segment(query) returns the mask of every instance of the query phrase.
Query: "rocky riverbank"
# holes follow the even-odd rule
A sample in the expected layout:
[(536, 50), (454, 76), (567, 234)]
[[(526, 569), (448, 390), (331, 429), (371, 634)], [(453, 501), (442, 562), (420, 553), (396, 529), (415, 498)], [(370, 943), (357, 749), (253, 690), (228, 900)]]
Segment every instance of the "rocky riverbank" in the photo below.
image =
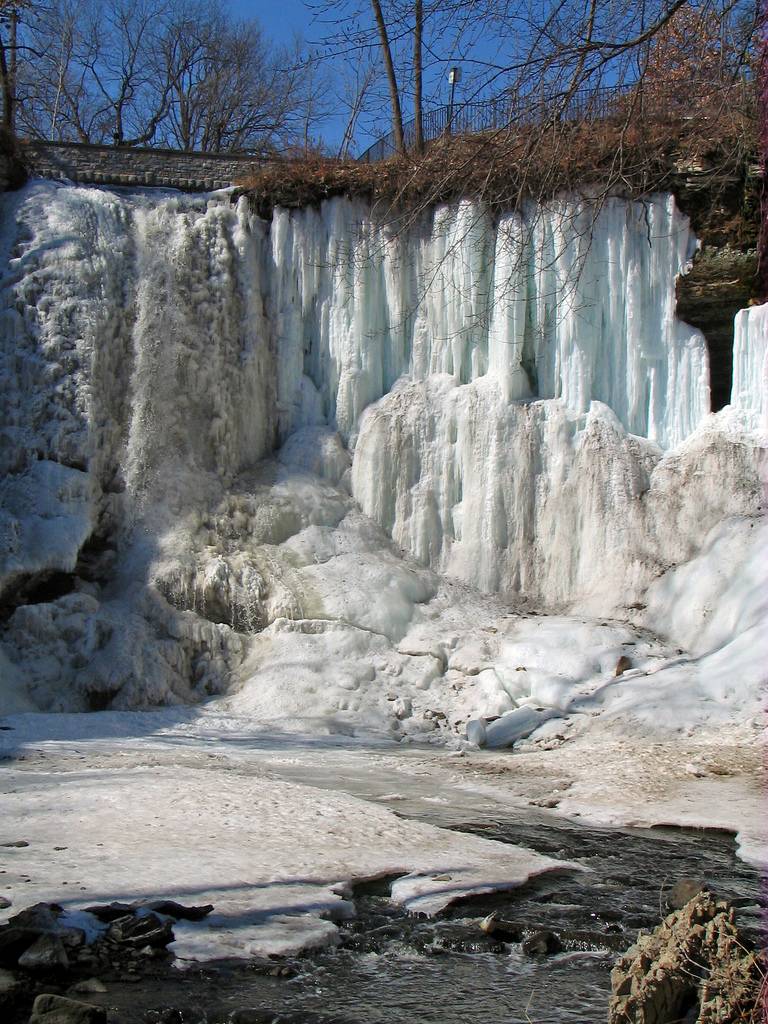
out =
[(768, 1018), (768, 1004), (766, 1000), (766, 952), (755, 949), (737, 926), (733, 906), (704, 890), (669, 916), (652, 933), (643, 935), (619, 961), (612, 972), (612, 994), (609, 1017), (610, 1024), (672, 1024), (678, 1020), (698, 1024), (755, 1024)]
[[(176, 922), (203, 920), (214, 908), (210, 906), (185, 906), (170, 899), (146, 904), (109, 903), (72, 914), (55, 904), (37, 904), (14, 915), (0, 929), (0, 1013), (9, 1024), (118, 1024), (140, 1020), (148, 1024), (338, 1024), (351, 1019), (305, 1009), (269, 1008), (278, 987), (299, 976), (307, 965), (294, 958), (251, 959), (234, 965), (215, 964), (207, 970), (177, 971), (171, 950)], [(687, 899), (701, 885), (685, 878), (666, 897), (666, 907), (677, 906), (654, 931), (641, 932), (635, 944), (618, 960), (611, 973), (610, 1024), (759, 1024), (764, 990), (766, 959), (738, 923), (733, 904), (704, 890)], [(518, 901), (517, 918), (495, 910), (480, 920), (471, 914), (432, 922), (398, 913), (386, 904), (387, 881), (360, 887), (356, 895), (357, 916), (341, 933), (342, 952), (359, 958), (383, 956), (394, 947), (430, 959), (481, 954), (551, 962), (557, 972), (556, 955), (590, 946), (590, 936), (533, 927), (523, 898)], [(252, 1000), (257, 979), (263, 980), (262, 1005), (228, 1008), (215, 1001), (222, 984), (236, 992), (239, 982), (244, 1003)], [(195, 999), (179, 1000), (180, 989), (195, 990)], [(131, 993), (150, 999), (156, 1005), (143, 1005)]]

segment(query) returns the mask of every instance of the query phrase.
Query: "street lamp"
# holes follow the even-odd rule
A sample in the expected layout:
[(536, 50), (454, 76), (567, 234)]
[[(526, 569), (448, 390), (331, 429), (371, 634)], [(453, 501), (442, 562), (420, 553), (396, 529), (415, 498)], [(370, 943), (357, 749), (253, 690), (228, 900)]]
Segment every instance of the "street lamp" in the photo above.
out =
[(449, 69), (448, 74), (448, 80), (451, 87), (448, 114), (447, 134), (450, 135), (452, 130), (452, 125), (455, 89), (456, 85), (461, 79), (461, 67), (454, 66)]

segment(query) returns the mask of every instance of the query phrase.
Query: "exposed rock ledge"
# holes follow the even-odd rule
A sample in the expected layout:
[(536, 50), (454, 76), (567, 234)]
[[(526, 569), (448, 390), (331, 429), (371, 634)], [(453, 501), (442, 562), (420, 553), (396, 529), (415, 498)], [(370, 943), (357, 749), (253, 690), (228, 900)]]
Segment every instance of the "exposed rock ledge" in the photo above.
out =
[(765, 955), (749, 949), (735, 922), (733, 906), (703, 891), (680, 909), (670, 914), (652, 933), (641, 936), (616, 965), (611, 973), (612, 991), (609, 1014), (609, 1024), (743, 1024), (761, 1022), (761, 1003), (765, 998)]

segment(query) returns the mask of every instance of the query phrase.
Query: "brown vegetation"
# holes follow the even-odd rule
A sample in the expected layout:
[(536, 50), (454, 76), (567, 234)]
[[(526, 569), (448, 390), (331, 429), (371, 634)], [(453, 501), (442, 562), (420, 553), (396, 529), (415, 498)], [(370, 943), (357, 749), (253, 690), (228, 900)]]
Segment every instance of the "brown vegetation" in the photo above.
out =
[(609, 1024), (669, 1024), (684, 1020), (704, 1024), (760, 1024), (764, 1021), (766, 968), (764, 953), (750, 948), (741, 934), (731, 905), (704, 890), (678, 910), (671, 913), (651, 934), (641, 934), (636, 943), (618, 962), (611, 974), (613, 992), (609, 1012)]
[(519, 206), (525, 199), (544, 200), (566, 190), (641, 197), (660, 190), (673, 191), (691, 217), (696, 231), (716, 244), (731, 244), (743, 249), (755, 247), (758, 221), (757, 124), (748, 104), (735, 108), (722, 102), (697, 116), (664, 121), (634, 117), (632, 111), (619, 111), (615, 119), (602, 122), (558, 123), (465, 136), (444, 136), (430, 143), (423, 156), (399, 156), (374, 164), (340, 161), (320, 157), (271, 163), (256, 169), (239, 184), (261, 216), (269, 216), (274, 206), (295, 207), (314, 204), (335, 195), (366, 198), (384, 219), (462, 197), (477, 198), (499, 213)]

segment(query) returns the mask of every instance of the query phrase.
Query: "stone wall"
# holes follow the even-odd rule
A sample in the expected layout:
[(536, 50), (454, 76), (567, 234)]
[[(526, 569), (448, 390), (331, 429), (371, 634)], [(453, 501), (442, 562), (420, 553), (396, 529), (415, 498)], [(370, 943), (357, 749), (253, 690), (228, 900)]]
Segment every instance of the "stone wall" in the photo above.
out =
[(260, 162), (254, 157), (225, 154), (209, 154), (160, 149), (151, 149), (66, 143), (54, 143), (30, 141), (22, 143), (22, 150), (31, 175), (41, 177), (85, 183), (158, 187), (171, 187), (188, 191), (203, 191), (229, 186), (245, 176), (253, 165)]

